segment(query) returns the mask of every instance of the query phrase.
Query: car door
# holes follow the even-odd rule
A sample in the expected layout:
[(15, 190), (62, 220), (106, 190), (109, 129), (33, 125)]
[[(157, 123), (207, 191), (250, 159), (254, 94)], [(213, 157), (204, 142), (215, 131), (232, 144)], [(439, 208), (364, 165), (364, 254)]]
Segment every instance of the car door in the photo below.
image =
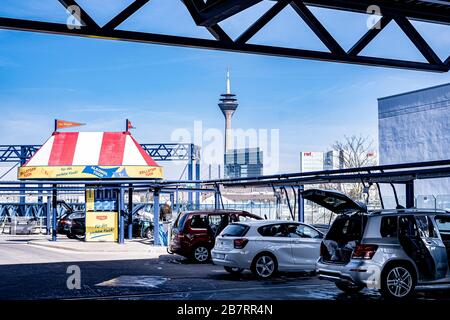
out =
[(302, 224), (290, 224), (288, 227), (291, 241), (293, 260), (296, 267), (302, 270), (314, 269), (316, 262), (319, 257), (320, 253), (320, 247), (323, 236), (320, 232), (316, 230), (309, 226)]
[(200, 242), (204, 242), (210, 245), (212, 245), (211, 240), (211, 238), (208, 233), (208, 219), (206, 214), (194, 214), (191, 219), (190, 224), (189, 232), (188, 236), (190, 237), (191, 245), (195, 245)]
[(420, 237), (424, 243), (434, 261), (435, 267), (435, 279), (440, 279), (445, 277), (447, 273), (448, 267), (448, 262), (447, 257), (446, 248), (439, 234), (435, 225), (430, 217), (426, 215), (416, 216), (416, 220), (419, 232)]
[(262, 236), (258, 242), (258, 252), (268, 251), (274, 254), (278, 262), (278, 266), (280, 270), (292, 270), (295, 266), (293, 259), (291, 242), (288, 231), (286, 223), (278, 223), (276, 224), (270, 224), (259, 228), (258, 230), (261, 235)]
[[(450, 257), (450, 215), (437, 215), (434, 220), (442, 240), (446, 248), (447, 254), (447, 259), (449, 259)], [(450, 259), (448, 262), (450, 267)]]

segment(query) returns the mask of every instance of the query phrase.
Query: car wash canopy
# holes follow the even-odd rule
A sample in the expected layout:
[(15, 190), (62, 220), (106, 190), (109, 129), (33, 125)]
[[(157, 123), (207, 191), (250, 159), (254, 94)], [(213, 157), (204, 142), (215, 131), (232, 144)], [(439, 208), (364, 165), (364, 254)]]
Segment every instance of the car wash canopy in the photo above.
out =
[(162, 169), (139, 144), (129, 132), (55, 132), (26, 164), (19, 168), (18, 179), (115, 179), (128, 178), (161, 179), (163, 175)]

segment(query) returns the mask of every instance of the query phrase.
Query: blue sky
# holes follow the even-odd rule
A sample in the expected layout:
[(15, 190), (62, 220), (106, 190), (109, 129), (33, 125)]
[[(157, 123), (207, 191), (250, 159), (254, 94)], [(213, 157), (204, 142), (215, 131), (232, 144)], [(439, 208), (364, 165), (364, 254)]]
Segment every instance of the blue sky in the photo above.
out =
[[(280, 172), (299, 171), (299, 151), (326, 150), (335, 140), (347, 135), (370, 135), (375, 141), (377, 137), (377, 98), (420, 88), (450, 82), (450, 74), (442, 74), (243, 54), (113, 41), (88, 39), (23, 32), (0, 30), (0, 109), (2, 113), (2, 124), (0, 128), (0, 144), (18, 143), (22, 144), (41, 143), (51, 134), (53, 118), (58, 118), (89, 123), (83, 130), (122, 130), (125, 118), (130, 118), (138, 129), (133, 133), (139, 141), (149, 143), (170, 141), (171, 132), (178, 128), (192, 129), (194, 120), (201, 120), (206, 128), (223, 128), (223, 118), (217, 106), (219, 95), (225, 91), (225, 73), (228, 66), (232, 73), (232, 89), (238, 96), (240, 105), (234, 117), (234, 127), (246, 129), (251, 128), (280, 129)], [(157, 32), (209, 38), (209, 34), (201, 28), (195, 26), (179, 0), (152, 0), (145, 8), (120, 27), (124, 29)], [(320, 43), (289, 9), (259, 33), (252, 42), (324, 50)], [(0, 16), (66, 22), (67, 16), (57, 0), (1, 0)], [(366, 15), (344, 13), (336, 14), (324, 9), (313, 9), (316, 15), (345, 48), (350, 47), (366, 30)], [(421, 56), (393, 24), (381, 32), (380, 38), (363, 54), (390, 57), (402, 57), (422, 61)], [(416, 27), (444, 59), (450, 54), (450, 27), (415, 22)], [(98, 23), (103, 24), (128, 4), (130, 0), (79, 0)], [(270, 7), (271, 1), (265, 1), (253, 9), (222, 23), (222, 27), (235, 38), (240, 30)]]

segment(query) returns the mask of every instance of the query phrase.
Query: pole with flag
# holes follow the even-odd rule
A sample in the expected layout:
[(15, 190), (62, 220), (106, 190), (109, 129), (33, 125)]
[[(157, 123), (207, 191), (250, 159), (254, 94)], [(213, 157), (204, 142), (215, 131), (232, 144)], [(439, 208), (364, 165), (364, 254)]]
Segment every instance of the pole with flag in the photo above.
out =
[(59, 119), (55, 119), (54, 126), (54, 130), (55, 132), (59, 130), (57, 129), (63, 129), (73, 127), (82, 126), (86, 124), (84, 123), (83, 123), (68, 121)]
[(128, 119), (126, 119), (126, 132), (127, 132), (131, 129), (136, 129), (132, 124), (130, 120)]

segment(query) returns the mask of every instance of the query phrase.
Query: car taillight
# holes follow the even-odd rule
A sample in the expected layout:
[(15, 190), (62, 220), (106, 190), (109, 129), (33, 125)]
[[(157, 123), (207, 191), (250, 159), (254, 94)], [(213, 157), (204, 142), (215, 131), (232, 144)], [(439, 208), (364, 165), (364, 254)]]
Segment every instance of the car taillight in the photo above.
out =
[(352, 258), (355, 259), (365, 259), (370, 260), (375, 254), (378, 247), (377, 245), (368, 245), (362, 244), (364, 245), (357, 245), (353, 253)]
[(243, 249), (246, 245), (248, 243), (248, 239), (235, 239), (234, 242), (234, 248), (237, 249)]

